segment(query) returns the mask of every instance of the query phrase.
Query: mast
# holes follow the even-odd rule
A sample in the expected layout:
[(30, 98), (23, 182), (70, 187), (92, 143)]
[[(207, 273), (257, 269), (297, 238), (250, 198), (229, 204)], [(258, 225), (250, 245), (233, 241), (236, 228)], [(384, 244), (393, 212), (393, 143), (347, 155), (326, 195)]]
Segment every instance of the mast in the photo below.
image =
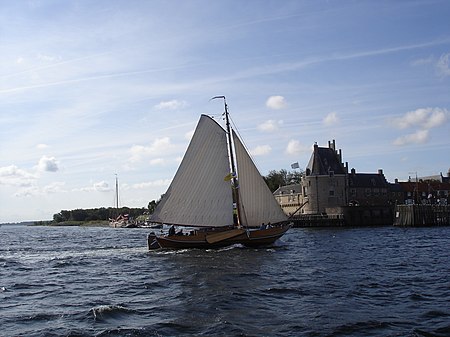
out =
[(116, 202), (116, 210), (120, 209), (119, 208), (119, 199), (118, 182), (118, 178), (116, 173), (115, 175), (115, 186)]
[(232, 142), (232, 137), (230, 124), (229, 117), (228, 107), (226, 101), (226, 97), (222, 95), (220, 96), (216, 96), (210, 99), (223, 99), (225, 111), (224, 112), (225, 117), (226, 129), (228, 141), (228, 149), (230, 158), (231, 170), (233, 185), (233, 190), (232, 192), (234, 205), (233, 206), (233, 215), (236, 214), (236, 220), (238, 225), (242, 225), (240, 210), (240, 203), (238, 187), (237, 173), (235, 163)]

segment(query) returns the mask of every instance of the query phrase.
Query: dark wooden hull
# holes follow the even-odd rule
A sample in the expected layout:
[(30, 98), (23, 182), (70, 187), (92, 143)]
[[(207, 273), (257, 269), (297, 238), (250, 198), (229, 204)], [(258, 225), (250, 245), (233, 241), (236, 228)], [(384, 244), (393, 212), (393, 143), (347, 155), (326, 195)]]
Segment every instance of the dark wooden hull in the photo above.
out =
[(215, 231), (200, 230), (190, 235), (172, 235), (158, 236), (150, 234), (148, 237), (148, 247), (150, 250), (162, 248), (169, 249), (182, 249), (197, 248), (204, 249), (219, 248), (237, 244), (241, 244), (250, 247), (267, 246), (272, 244), (278, 239), (285, 234), (292, 224), (285, 224), (273, 225), (264, 229), (255, 229), (249, 230), (239, 229), (227, 229), (219, 232)]

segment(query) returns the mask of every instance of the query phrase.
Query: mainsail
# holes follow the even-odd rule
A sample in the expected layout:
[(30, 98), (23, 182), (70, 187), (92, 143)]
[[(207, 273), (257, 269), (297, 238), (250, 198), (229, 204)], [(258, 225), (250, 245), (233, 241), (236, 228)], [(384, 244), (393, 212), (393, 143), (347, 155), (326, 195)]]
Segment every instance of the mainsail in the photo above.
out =
[(239, 138), (233, 130), (232, 132), (235, 150), (239, 182), (240, 204), (241, 217), (244, 226), (253, 227), (258, 227), (265, 223), (275, 223), (287, 220), (287, 217), (282, 210), (259, 172)]
[(199, 122), (183, 159), (167, 191), (151, 217), (152, 221), (170, 224), (201, 227), (219, 227), (233, 224), (233, 203), (230, 182), (223, 180), (230, 172), (226, 135), (225, 130), (211, 118), (205, 115), (201, 115)]

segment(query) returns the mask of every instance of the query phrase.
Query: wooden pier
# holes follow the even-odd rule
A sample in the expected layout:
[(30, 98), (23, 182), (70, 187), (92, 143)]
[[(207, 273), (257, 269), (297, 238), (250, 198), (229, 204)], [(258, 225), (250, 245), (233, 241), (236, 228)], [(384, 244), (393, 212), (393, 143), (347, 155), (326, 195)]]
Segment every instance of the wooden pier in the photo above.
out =
[(398, 205), (395, 210), (395, 214), (394, 225), (397, 226), (450, 226), (450, 206), (430, 205)]
[(326, 214), (312, 214), (310, 215), (304, 214), (300, 215), (297, 215), (291, 218), (294, 224), (293, 228), (294, 227), (335, 227), (344, 226), (345, 222), (343, 214), (330, 215)]
[(394, 208), (389, 206), (341, 206), (339, 207), (327, 208), (327, 213), (321, 214), (301, 214), (293, 216), (291, 219), (294, 223), (294, 227), (339, 227), (343, 226), (350, 227), (386, 226), (393, 226)]

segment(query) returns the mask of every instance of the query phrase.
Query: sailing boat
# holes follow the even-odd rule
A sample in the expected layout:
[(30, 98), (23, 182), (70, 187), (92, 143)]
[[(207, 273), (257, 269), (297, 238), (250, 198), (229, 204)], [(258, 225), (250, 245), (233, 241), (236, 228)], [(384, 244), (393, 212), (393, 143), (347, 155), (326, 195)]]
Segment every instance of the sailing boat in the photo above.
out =
[[(186, 248), (214, 248), (237, 244), (248, 246), (270, 245), (283, 235), (291, 226), (282, 210), (276, 201), (236, 133), (230, 126), (227, 104), (224, 96), (217, 96), (212, 99), (220, 98), (224, 99), (226, 128), (222, 128), (217, 122), (207, 115), (201, 116), (185, 155), (167, 191), (151, 216), (149, 221), (173, 226), (167, 235), (148, 234), (148, 249), (167, 248), (175, 249)], [(184, 234), (182, 230), (177, 233), (173, 230), (174, 226), (190, 227)]]
[(119, 214), (119, 193), (118, 178), (116, 173), (115, 182), (115, 202), (116, 214), (118, 214), (119, 215), (115, 218), (110, 218), (109, 221), (110, 226), (116, 228), (126, 227), (130, 225), (129, 224), (128, 214)]

